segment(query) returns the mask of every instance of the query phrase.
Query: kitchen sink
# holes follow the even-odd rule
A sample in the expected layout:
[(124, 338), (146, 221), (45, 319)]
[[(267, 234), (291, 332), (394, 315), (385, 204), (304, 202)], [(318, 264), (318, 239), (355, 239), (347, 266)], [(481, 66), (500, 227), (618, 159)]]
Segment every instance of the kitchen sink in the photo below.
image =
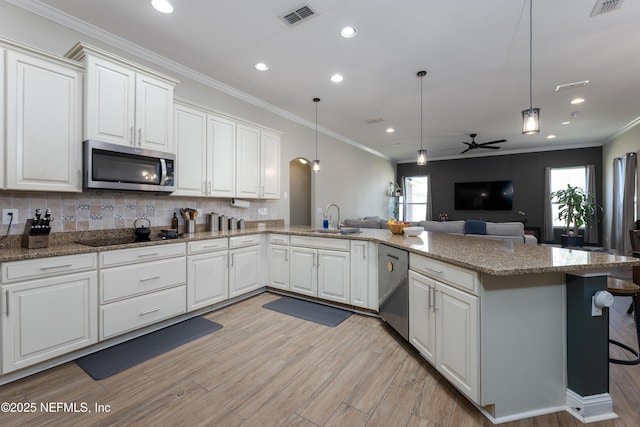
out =
[(313, 233), (326, 234), (333, 235), (337, 235), (356, 234), (361, 232), (359, 228), (343, 228), (339, 230), (333, 229), (314, 229), (310, 231)]

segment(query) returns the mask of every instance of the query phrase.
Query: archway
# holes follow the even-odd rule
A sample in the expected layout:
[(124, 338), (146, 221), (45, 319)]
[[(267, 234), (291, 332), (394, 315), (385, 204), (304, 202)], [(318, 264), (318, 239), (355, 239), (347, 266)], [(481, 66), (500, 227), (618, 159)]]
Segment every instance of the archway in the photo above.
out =
[(307, 159), (301, 158), (297, 158), (290, 161), (290, 225), (311, 225), (311, 170), (310, 163)]

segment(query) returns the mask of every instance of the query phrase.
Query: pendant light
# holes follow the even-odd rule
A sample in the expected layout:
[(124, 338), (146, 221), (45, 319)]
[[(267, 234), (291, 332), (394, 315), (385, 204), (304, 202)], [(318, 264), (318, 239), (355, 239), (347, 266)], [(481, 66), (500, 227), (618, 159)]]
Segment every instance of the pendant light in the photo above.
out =
[(313, 98), (313, 100), (316, 106), (316, 110), (315, 115), (316, 115), (315, 120), (316, 129), (315, 130), (315, 135), (316, 159), (312, 161), (312, 171), (316, 173), (320, 171), (320, 161), (316, 158), (318, 158), (318, 118), (317, 119), (318, 113), (318, 103), (321, 99), (316, 97), (317, 98)]
[(427, 74), (426, 71), (419, 71), (417, 74), (418, 77), (420, 77), (420, 92), (421, 96), (420, 101), (420, 150), (417, 151), (417, 165), (427, 165), (427, 150), (423, 150), (423, 90), (423, 86), (422, 81), (424, 76)]
[(540, 108), (533, 108), (532, 95), (532, 0), (528, 0), (530, 5), (529, 12), (530, 29), (529, 36), (529, 69), (530, 91), (530, 107), (522, 111), (522, 133), (527, 135), (539, 133), (540, 129)]

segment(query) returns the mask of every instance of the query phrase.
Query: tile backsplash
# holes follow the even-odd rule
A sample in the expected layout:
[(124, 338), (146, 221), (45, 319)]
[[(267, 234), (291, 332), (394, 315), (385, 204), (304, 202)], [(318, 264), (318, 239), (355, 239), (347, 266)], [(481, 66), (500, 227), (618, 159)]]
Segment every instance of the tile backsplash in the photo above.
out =
[[(34, 192), (0, 191), (0, 209), (18, 209), (18, 217), (11, 227), (10, 235), (22, 234), (26, 220), (34, 217), (35, 210), (39, 208), (44, 213), (45, 209), (50, 208), (53, 219), (51, 232), (64, 232), (132, 228), (137, 218), (149, 218), (152, 227), (170, 227), (173, 212), (177, 212), (181, 227), (184, 224), (179, 212), (179, 208), (191, 208), (200, 210), (200, 215), (197, 219), (196, 224), (206, 224), (205, 214), (213, 212), (248, 221), (270, 220), (284, 218), (283, 213), (279, 211), (277, 201), (267, 200), (250, 200), (251, 206), (245, 209), (230, 206), (230, 199), (221, 199), (186, 197), (177, 197), (144, 193), (128, 193), (103, 191), (76, 193), (56, 193)], [(0, 225), (1, 236), (7, 234), (7, 225)]]

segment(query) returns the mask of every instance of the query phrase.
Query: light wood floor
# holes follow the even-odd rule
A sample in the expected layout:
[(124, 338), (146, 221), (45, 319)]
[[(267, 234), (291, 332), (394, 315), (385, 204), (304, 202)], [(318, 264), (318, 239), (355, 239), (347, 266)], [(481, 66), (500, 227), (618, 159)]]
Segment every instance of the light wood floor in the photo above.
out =
[[(262, 305), (280, 296), (265, 293), (205, 316), (225, 326), (221, 330), (104, 380), (94, 381), (72, 362), (0, 387), (0, 402), (86, 402), (92, 410), (95, 404), (110, 405), (109, 413), (70, 413), (0, 414), (0, 425), (57, 426), (121, 425), (300, 426), (487, 426), (491, 423), (406, 344), (396, 339), (378, 319), (355, 314), (336, 328), (330, 328), (263, 309)], [(590, 425), (599, 427), (638, 426), (640, 419), (640, 366), (610, 366), (611, 396), (620, 419)], [(616, 301), (611, 317), (615, 335), (627, 342), (631, 342), (633, 322), (624, 312), (628, 306), (628, 299)], [(578, 426), (583, 424), (564, 412), (507, 424), (515, 426)]]

